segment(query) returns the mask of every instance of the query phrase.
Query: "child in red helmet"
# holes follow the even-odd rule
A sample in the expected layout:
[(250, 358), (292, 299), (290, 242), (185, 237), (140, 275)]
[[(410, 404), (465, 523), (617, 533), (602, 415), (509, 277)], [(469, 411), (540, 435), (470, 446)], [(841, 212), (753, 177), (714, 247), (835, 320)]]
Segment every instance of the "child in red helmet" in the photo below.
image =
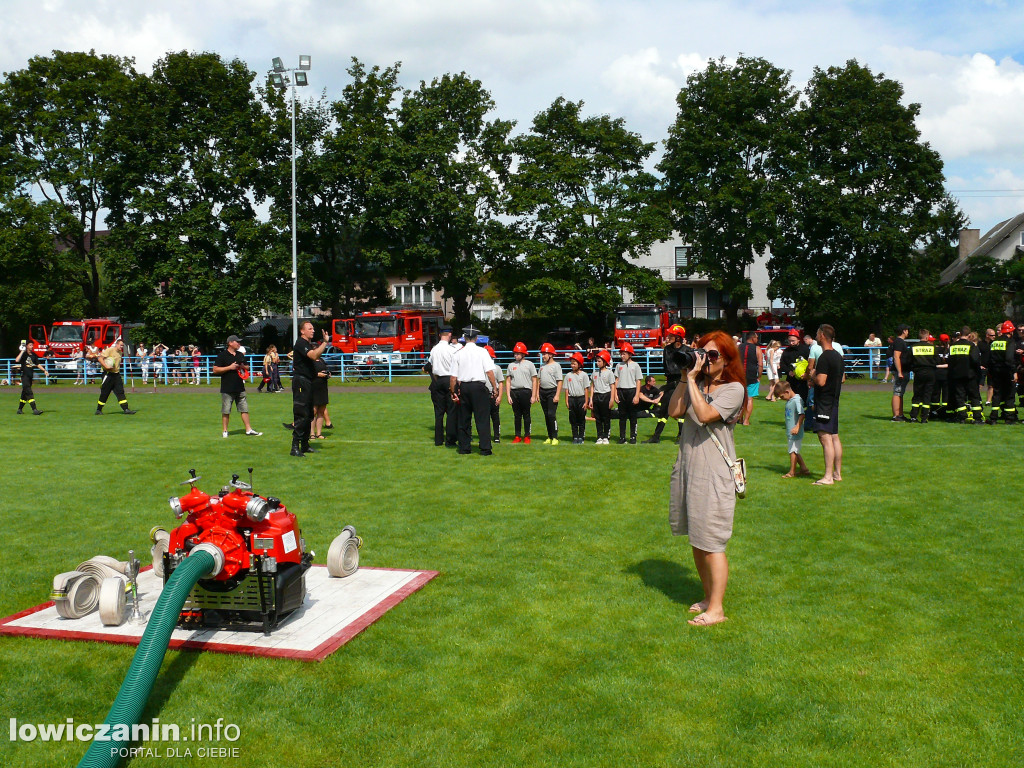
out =
[(539, 383), (537, 369), (533, 362), (525, 358), (527, 347), (523, 342), (517, 342), (514, 346), (514, 361), (507, 366), (506, 398), (513, 410), (515, 427), (515, 436), (512, 442), (516, 444), (522, 442), (529, 444), (531, 440), (531, 405), (539, 400)]
[(591, 402), (597, 430), (597, 436), (596, 445), (609, 445), (611, 421), (611, 403), (614, 398), (615, 388), (615, 376), (610, 367), (611, 357), (610, 351), (606, 349), (598, 350), (596, 361), (596, 369), (592, 378), (592, 391)]
[(541, 347), (542, 365), (539, 371), (539, 394), (541, 406), (544, 413), (548, 437), (544, 442), (551, 445), (558, 445), (556, 412), (563, 385), (563, 375), (561, 367), (554, 359), (555, 349), (551, 343), (544, 343)]
[(582, 368), (584, 361), (583, 355), (577, 351), (570, 359), (570, 372), (565, 376), (564, 383), (565, 398), (572, 432), (572, 441), (574, 445), (584, 444), (586, 417), (586, 411), (591, 405), (591, 381), (589, 376)]
[(633, 360), (634, 350), (631, 344), (625, 343), (620, 346), (621, 361), (616, 367), (615, 373), (616, 379), (616, 401), (619, 405), (619, 444), (627, 443), (626, 432), (626, 422), (629, 421), (630, 429), (629, 443), (636, 444), (637, 440), (637, 406), (639, 402), (639, 385), (643, 378), (643, 372), (639, 365)]

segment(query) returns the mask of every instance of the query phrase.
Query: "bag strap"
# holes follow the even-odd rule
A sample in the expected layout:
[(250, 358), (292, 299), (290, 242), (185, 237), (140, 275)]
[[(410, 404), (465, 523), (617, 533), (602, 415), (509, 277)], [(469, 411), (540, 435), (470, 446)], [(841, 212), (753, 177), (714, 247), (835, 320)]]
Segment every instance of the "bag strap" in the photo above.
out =
[(704, 428), (707, 430), (708, 434), (726, 462), (730, 469), (734, 469), (735, 465), (734, 460), (730, 459), (723, 445), (711, 429), (708, 424), (703, 424)]

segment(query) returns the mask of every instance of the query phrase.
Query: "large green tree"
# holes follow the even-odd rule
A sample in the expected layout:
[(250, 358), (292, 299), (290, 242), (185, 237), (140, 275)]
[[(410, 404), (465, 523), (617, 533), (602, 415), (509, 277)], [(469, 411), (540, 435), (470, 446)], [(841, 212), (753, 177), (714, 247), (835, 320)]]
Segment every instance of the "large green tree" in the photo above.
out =
[(500, 217), (505, 211), (505, 187), (511, 162), (509, 136), (513, 123), (497, 119), (487, 119), (495, 104), (480, 82), (462, 73), (444, 75), (405, 94), (398, 111), (395, 131), (397, 140), (391, 160), (397, 175), (391, 188), (389, 223), (384, 234), (390, 243), (389, 262), (394, 273), (411, 280), (428, 273), (432, 277), (427, 283), (452, 302), (453, 321), (460, 326), (470, 321), (472, 300), (481, 285), (485, 266), (504, 241), (506, 229)]
[(610, 312), (621, 302), (620, 288), (628, 289), (638, 300), (653, 300), (667, 289), (658, 272), (638, 265), (635, 261), (648, 253), (653, 243), (669, 235), (671, 227), (664, 208), (657, 203), (657, 179), (643, 168), (655, 147), (627, 129), (623, 120), (606, 116), (581, 117), (583, 104), (559, 98), (534, 119), (531, 131), (513, 140), (518, 165), (509, 185), (509, 212), (515, 216), (519, 237), (495, 255), (493, 277), (501, 292), (503, 305), (559, 316), (572, 315), (582, 317), (590, 329), (602, 328)]
[(142, 319), (150, 330), (171, 340), (195, 339), (208, 345), (228, 332), (241, 330), (263, 307), (287, 307), (286, 279), (291, 271), (283, 250), (275, 247), (272, 228), (258, 220), (254, 205), (260, 201), (260, 175), (272, 147), (269, 115), (263, 110), (250, 85), (255, 76), (240, 60), (224, 61), (216, 53), (171, 53), (155, 64), (152, 75), (138, 78), (109, 128), (118, 164), (105, 183), (112, 193), (110, 208), (111, 235), (103, 249), (112, 297), (127, 315)]
[(43, 199), (61, 207), (66, 214), (46, 215), (61, 228), (55, 234), (77, 265), (71, 273), (61, 267), (59, 271), (79, 286), (89, 314), (98, 314), (107, 307), (101, 296), (101, 271), (96, 246), (96, 231), (102, 228), (102, 210), (111, 204), (111, 195), (102, 182), (113, 174), (116, 166), (109, 144), (108, 124), (121, 107), (126, 92), (136, 76), (130, 59), (90, 53), (54, 51), (50, 57), (34, 56), (25, 69), (8, 73), (0, 84), (0, 142), (8, 151), (3, 172), (14, 179), (17, 191)]
[(789, 159), (800, 143), (792, 121), (798, 96), (787, 73), (762, 58), (740, 56), (733, 65), (722, 59), (710, 61), (705, 69), (691, 75), (677, 97), (678, 113), (667, 138), (665, 155), (658, 166), (665, 178), (665, 191), (676, 228), (689, 245), (693, 269), (708, 276), (713, 286), (723, 291), (722, 304), (729, 327), (736, 328), (738, 308), (745, 306), (752, 294), (748, 270), (756, 254), (770, 249), (780, 238), (782, 217), (789, 206)]
[(794, 299), (800, 316), (828, 317), (857, 316), (880, 331), (883, 318), (900, 304), (907, 291), (905, 283), (915, 259), (915, 251), (936, 229), (936, 215), (944, 196), (942, 163), (938, 153), (922, 140), (915, 123), (920, 105), (902, 103), (902, 85), (851, 60), (844, 67), (816, 68), (805, 91), (806, 101), (797, 118), (804, 142), (801, 151), (794, 156), (793, 203), (784, 234), (768, 263), (774, 294)]

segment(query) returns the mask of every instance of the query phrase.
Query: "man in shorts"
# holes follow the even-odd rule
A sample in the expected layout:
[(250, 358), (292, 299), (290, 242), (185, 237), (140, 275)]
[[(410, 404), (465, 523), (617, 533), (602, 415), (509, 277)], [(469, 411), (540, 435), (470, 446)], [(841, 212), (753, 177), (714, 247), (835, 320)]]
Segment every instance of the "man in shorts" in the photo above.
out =
[(906, 340), (909, 333), (909, 326), (901, 323), (897, 328), (897, 333), (890, 350), (890, 356), (893, 360), (894, 372), (892, 403), (892, 422), (903, 422), (907, 421), (903, 413), (903, 400), (909, 381), (910, 364), (909, 351), (909, 346)]
[(245, 435), (258, 436), (263, 434), (252, 429), (250, 422), (245, 391), (244, 379), (248, 376), (245, 357), (240, 351), (240, 338), (232, 334), (227, 340), (227, 348), (219, 353), (213, 367), (213, 374), (221, 377), (222, 425), (222, 438), (228, 438), (228, 427), (232, 404), (234, 404), (245, 427)]
[(818, 328), (816, 339), (823, 349), (814, 370), (815, 402), (810, 408), (809, 427), (816, 432), (823, 449), (825, 469), (823, 477), (815, 482), (814, 485), (829, 485), (842, 480), (842, 448), (838, 432), (839, 401), (844, 374), (843, 358), (833, 347), (835, 332), (831, 325), (824, 324)]

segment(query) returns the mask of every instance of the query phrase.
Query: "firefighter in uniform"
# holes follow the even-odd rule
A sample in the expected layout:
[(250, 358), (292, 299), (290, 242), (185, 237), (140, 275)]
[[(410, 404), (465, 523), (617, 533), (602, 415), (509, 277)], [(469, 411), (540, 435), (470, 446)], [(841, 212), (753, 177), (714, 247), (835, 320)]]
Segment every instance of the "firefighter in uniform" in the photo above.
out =
[(1013, 336), (1015, 327), (1012, 321), (1006, 319), (1000, 327), (1000, 335), (991, 343), (988, 366), (989, 382), (993, 386), (992, 407), (988, 420), (988, 424), (995, 424), (1001, 415), (1005, 422), (1012, 423), (1018, 421), (1013, 380), (1016, 364), (1016, 346)]
[[(649, 444), (659, 443), (668, 420), (668, 407), (672, 394), (682, 378), (682, 371), (673, 352), (677, 352), (685, 345), (686, 331), (682, 325), (676, 324), (668, 329), (665, 336), (665, 343), (663, 351), (663, 362), (666, 378), (666, 382), (660, 389), (663, 395), (659, 403), (655, 408), (653, 414), (657, 420), (654, 434), (648, 439), (642, 442)], [(681, 432), (681, 422), (677, 431)]]
[(35, 369), (39, 366), (39, 360), (33, 349), (26, 340), (22, 340), (19, 348), (19, 352), (14, 362), (20, 366), (22, 389), (17, 414), (22, 414), (25, 405), (29, 405), (34, 415), (39, 415), (43, 412), (37, 408), (33, 392), (33, 381)]
[(983, 424), (984, 420), (977, 383), (981, 368), (981, 355), (977, 347), (969, 338), (970, 331), (969, 327), (963, 327), (960, 338), (949, 348), (949, 378), (951, 389), (951, 400), (952, 418), (955, 423), (970, 423)]
[(451, 397), (449, 385), (453, 358), (455, 349), (451, 343), (452, 328), (445, 327), (440, 330), (440, 340), (429, 352), (429, 361), (431, 380), (430, 391), (434, 412), (434, 446), (454, 447), (457, 439), (458, 409)]
[(316, 377), (314, 362), (327, 350), (329, 342), (325, 331), (320, 345), (313, 346), (314, 327), (311, 322), (305, 321), (300, 325), (299, 336), (293, 347), (293, 370), (292, 383), (293, 405), (293, 422), (291, 456), (301, 457), (306, 453), (318, 452), (309, 445), (313, 415), (313, 382)]
[(914, 376), (912, 406), (909, 421), (914, 422), (927, 423), (929, 419), (931, 406), (931, 394), (936, 380), (936, 352), (934, 344), (929, 341), (930, 335), (927, 330), (922, 330), (919, 337), (919, 341), (912, 345), (909, 351), (911, 366)]
[(129, 409), (124, 389), (122, 376), (120, 370), (124, 347), (124, 341), (119, 336), (113, 344), (100, 352), (97, 359), (103, 372), (100, 395), (95, 415), (101, 415), (103, 407), (112, 391), (116, 396), (124, 414), (133, 415), (137, 411)]
[(938, 342), (935, 347), (936, 359), (936, 379), (932, 394), (930, 418), (948, 420), (949, 414), (949, 378), (950, 336), (944, 333), (939, 336)]

